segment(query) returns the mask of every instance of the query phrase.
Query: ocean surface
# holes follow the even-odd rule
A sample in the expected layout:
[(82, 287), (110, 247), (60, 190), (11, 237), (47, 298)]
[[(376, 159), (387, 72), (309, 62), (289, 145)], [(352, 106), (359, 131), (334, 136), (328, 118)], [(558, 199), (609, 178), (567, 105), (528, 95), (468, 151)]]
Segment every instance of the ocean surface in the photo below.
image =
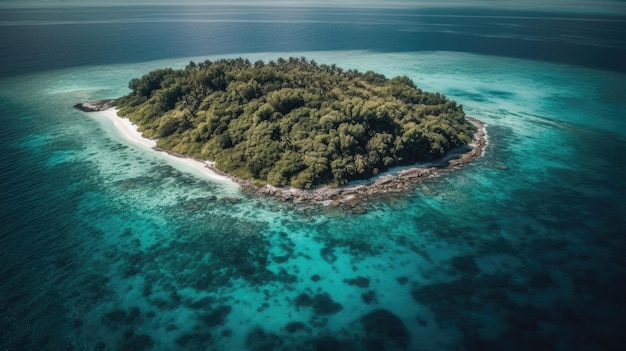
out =
[[(181, 7), (108, 8), (1, 10), (0, 18), (0, 350), (619, 350), (625, 344), (626, 282), (626, 18), (621, 16), (458, 9), (430, 10), (374, 10)], [(368, 213), (358, 215), (343, 207), (296, 205), (242, 193), (237, 187), (209, 179), (159, 154), (130, 143), (104, 118), (72, 109), (76, 102), (117, 97), (129, 92), (128, 81), (159, 67), (184, 67), (188, 62), (242, 56), (251, 60), (296, 56), (359, 71), (372, 70), (389, 76), (408, 75), (421, 89), (442, 93), (463, 105), (467, 114), (487, 123), (489, 144), (483, 157), (459, 170), (428, 180), (402, 195), (384, 196), (361, 205)]]

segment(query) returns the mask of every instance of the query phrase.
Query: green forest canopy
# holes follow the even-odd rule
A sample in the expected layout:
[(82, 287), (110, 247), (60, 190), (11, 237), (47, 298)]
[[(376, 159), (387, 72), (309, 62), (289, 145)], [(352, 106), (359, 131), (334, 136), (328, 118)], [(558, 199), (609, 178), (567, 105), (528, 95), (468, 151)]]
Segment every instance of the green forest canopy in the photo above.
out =
[(318, 64), (303, 58), (278, 59), (267, 63), (261, 61), (253, 62), (238, 58), (189, 64), (183, 69), (158, 69), (129, 82), (131, 93), (115, 101), (120, 113), (138, 125), (145, 137), (158, 139), (157, 147), (195, 158), (215, 161), (218, 169), (237, 177), (274, 185), (307, 188), (321, 184), (340, 186), (351, 180), (371, 177), (391, 167), (438, 159), (451, 149), (469, 143), (475, 127), (466, 120), (462, 107), (439, 93), (422, 92), (407, 76), (389, 78), (370, 71), (343, 70), (335, 65)]

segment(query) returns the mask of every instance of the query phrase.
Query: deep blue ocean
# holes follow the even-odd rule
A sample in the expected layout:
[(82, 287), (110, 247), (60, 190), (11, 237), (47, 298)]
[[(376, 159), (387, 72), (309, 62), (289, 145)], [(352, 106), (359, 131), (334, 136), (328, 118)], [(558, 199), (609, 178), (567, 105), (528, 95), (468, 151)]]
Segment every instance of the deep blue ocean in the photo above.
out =
[[(626, 288), (626, 16), (469, 9), (374, 9), (173, 7), (0, 9), (0, 350), (622, 350), (625, 344)], [(361, 204), (368, 213), (356, 215), (349, 208), (289, 203), (242, 193), (238, 188), (211, 180), (164, 156), (131, 143), (98, 113), (87, 114), (71, 108), (77, 102), (127, 95), (129, 80), (161, 67), (182, 67), (193, 61), (242, 56), (251, 60), (298, 56), (346, 68), (409, 76), (423, 90), (442, 93), (463, 105), (467, 114), (486, 122), (489, 144), (483, 157), (461, 169), (430, 179), (402, 195), (386, 196)]]

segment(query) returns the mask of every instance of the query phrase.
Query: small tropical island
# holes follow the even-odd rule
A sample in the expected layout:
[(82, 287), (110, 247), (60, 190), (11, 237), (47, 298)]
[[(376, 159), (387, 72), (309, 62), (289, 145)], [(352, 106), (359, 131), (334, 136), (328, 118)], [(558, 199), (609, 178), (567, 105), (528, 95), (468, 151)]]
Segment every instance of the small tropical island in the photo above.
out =
[(466, 116), (462, 106), (440, 94), (421, 91), (406, 75), (392, 78), (370, 71), (343, 70), (335, 65), (318, 64), (312, 60), (292, 58), (266, 62), (239, 58), (188, 64), (184, 69), (158, 69), (129, 82), (130, 94), (117, 99), (75, 105), (83, 111), (96, 111), (115, 107), (119, 116), (128, 117), (145, 137), (157, 141), (156, 148), (180, 156), (209, 161), (214, 171), (228, 176), (246, 189), (259, 193), (296, 201), (323, 201), (361, 197), (383, 192), (403, 190), (440, 170), (455, 168), (480, 156), (486, 144), (483, 123)]

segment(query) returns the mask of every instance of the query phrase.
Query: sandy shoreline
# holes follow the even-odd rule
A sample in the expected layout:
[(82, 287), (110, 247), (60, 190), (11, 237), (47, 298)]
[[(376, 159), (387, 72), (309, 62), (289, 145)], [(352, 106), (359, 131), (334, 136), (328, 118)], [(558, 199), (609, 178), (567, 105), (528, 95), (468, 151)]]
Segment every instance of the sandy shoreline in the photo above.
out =
[(345, 203), (354, 205), (360, 201), (382, 193), (396, 193), (404, 191), (425, 180), (441, 173), (453, 170), (482, 156), (488, 141), (484, 122), (470, 117), (465, 117), (478, 128), (471, 144), (461, 149), (455, 150), (441, 160), (431, 163), (412, 166), (397, 167), (373, 178), (360, 181), (355, 181), (343, 187), (335, 188), (324, 186), (308, 190), (292, 188), (280, 188), (269, 185), (259, 186), (251, 181), (233, 177), (216, 169), (214, 162), (198, 160), (160, 149), (156, 145), (156, 140), (144, 138), (136, 126), (127, 118), (118, 116), (116, 108), (108, 106), (112, 100), (104, 100), (78, 104), (74, 107), (87, 112), (97, 112), (102, 116), (108, 119), (116, 129), (125, 139), (142, 147), (151, 149), (163, 154), (170, 160), (200, 172), (204, 176), (213, 180), (233, 186), (239, 186), (245, 191), (265, 196), (270, 196), (285, 201), (331, 204), (335, 205)]
[(159, 152), (172, 161), (198, 171), (204, 176), (213, 180), (229, 184), (233, 186), (238, 186), (237, 182), (234, 182), (230, 177), (216, 173), (213, 169), (212, 162), (197, 160), (180, 155), (175, 155), (160, 149), (156, 147), (156, 140), (145, 138), (138, 130), (138, 126), (134, 124), (127, 118), (118, 116), (118, 109), (114, 108), (95, 111), (101, 116), (107, 118), (121, 135), (127, 140), (144, 148), (151, 149)]
[(100, 111), (100, 115), (101, 115), (109, 119), (119, 132), (122, 135), (128, 140), (132, 142), (148, 148), (152, 148), (156, 147), (156, 140), (145, 138), (142, 135), (138, 130), (138, 126), (133, 124), (129, 119), (118, 116), (116, 108), (111, 108), (106, 110)]

